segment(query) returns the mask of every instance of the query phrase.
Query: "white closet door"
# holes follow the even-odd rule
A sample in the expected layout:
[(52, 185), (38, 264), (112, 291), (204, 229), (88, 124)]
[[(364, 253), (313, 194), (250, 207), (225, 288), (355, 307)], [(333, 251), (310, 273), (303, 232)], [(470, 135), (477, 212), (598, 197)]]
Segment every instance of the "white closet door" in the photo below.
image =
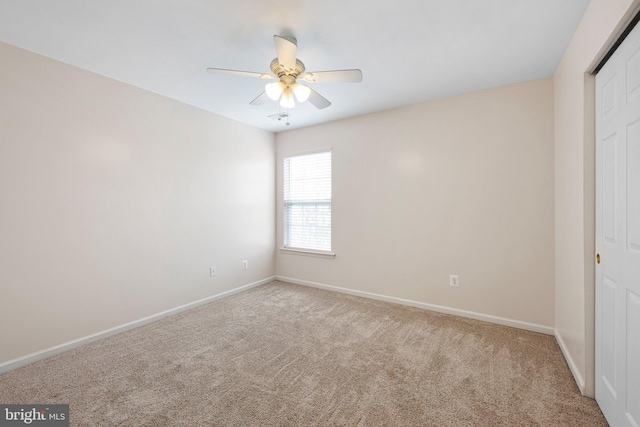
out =
[(600, 260), (596, 265), (596, 399), (611, 426), (629, 426), (640, 427), (640, 25), (635, 28), (596, 76), (596, 250)]

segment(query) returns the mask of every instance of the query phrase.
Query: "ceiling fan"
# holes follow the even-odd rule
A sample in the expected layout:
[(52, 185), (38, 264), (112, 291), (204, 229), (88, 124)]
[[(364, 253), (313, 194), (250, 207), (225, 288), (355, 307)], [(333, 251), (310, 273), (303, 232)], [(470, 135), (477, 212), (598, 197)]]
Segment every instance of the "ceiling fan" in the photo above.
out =
[(329, 71), (305, 72), (305, 66), (297, 57), (297, 42), (294, 37), (274, 35), (274, 39), (277, 57), (271, 61), (270, 67), (273, 74), (215, 68), (207, 68), (207, 73), (235, 75), (278, 81), (266, 84), (265, 91), (249, 103), (253, 105), (261, 105), (268, 99), (280, 102), (280, 106), (289, 109), (295, 106), (294, 95), (299, 103), (308, 101), (320, 110), (332, 105), (330, 101), (308, 86), (297, 81), (299, 79), (309, 83), (320, 82), (353, 82), (357, 83), (362, 81), (362, 72), (358, 69), (337, 70)]

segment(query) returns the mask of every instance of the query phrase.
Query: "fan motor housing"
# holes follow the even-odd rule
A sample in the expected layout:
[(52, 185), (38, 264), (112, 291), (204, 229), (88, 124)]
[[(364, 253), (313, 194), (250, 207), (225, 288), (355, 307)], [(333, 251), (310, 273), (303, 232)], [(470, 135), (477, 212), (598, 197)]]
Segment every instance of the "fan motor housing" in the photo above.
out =
[(302, 73), (305, 69), (303, 62), (296, 58), (296, 65), (295, 70), (291, 73), (287, 73), (280, 64), (278, 58), (274, 58), (270, 65), (272, 72), (280, 78), (286, 75), (291, 75), (294, 77), (296, 77)]

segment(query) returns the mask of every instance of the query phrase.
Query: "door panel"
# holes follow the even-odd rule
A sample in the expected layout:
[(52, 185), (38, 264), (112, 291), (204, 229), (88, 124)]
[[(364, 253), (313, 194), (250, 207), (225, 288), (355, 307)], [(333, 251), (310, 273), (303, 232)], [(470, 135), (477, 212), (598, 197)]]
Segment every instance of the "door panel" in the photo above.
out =
[[(640, 166), (640, 134), (640, 119), (627, 127), (627, 175), (628, 179), (627, 198), (627, 219), (640, 218)], [(640, 252), (640, 221), (634, 221), (632, 220), (628, 222), (627, 235), (627, 241), (628, 249), (636, 252)], [(640, 67), (637, 72), (640, 76)]]
[(601, 90), (602, 114), (602, 119), (605, 121), (611, 117), (616, 113), (617, 99), (617, 75), (614, 73), (604, 85)]
[[(640, 295), (628, 290), (627, 301), (627, 320), (626, 324), (627, 336), (627, 344), (626, 367), (628, 378), (633, 379), (640, 379), (640, 335), (636, 332), (640, 325)], [(627, 388), (626, 411), (630, 420), (637, 426), (640, 425), (640, 385), (638, 381), (630, 381)]]
[(640, 95), (640, 48), (635, 51), (627, 61), (626, 65), (627, 85), (627, 102), (629, 103), (633, 101), (636, 97)]
[(616, 398), (616, 342), (615, 338), (616, 326), (616, 283), (604, 275), (602, 290), (602, 311), (601, 322), (603, 335), (601, 351), (602, 355), (602, 379), (612, 395)]
[(612, 244), (616, 244), (616, 198), (616, 177), (617, 173), (616, 169), (616, 137), (615, 133), (603, 140), (602, 157), (602, 164), (603, 172), (602, 176), (603, 194), (603, 216), (604, 236), (605, 240)]

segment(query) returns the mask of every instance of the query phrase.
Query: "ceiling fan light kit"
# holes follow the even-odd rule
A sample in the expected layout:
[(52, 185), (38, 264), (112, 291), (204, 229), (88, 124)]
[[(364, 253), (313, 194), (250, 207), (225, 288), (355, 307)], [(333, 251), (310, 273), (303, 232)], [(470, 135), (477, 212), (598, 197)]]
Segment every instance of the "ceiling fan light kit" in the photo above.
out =
[(292, 108), (296, 105), (295, 104), (292, 91), (288, 86), (283, 92), (280, 101), (280, 106), (288, 109)]
[(311, 92), (311, 90), (308, 86), (297, 83), (293, 85), (293, 91), (295, 95), (298, 102), (302, 103), (306, 101), (309, 97)]
[(276, 101), (278, 100), (284, 91), (285, 87), (284, 83), (280, 81), (277, 82), (269, 83), (265, 85), (265, 91), (267, 95), (271, 100)]
[(266, 84), (264, 92), (249, 103), (253, 105), (262, 105), (267, 98), (279, 102), (280, 106), (287, 109), (295, 107), (294, 95), (299, 103), (308, 101), (318, 109), (322, 109), (331, 105), (330, 101), (308, 86), (297, 82), (298, 77), (308, 83), (321, 82), (362, 82), (362, 72), (357, 69), (313, 72), (305, 73), (305, 66), (297, 57), (297, 40), (292, 37), (274, 35), (274, 40), (277, 56), (270, 65), (273, 75), (263, 73), (213, 68), (207, 68), (208, 72), (218, 74), (237, 75), (278, 81)]

